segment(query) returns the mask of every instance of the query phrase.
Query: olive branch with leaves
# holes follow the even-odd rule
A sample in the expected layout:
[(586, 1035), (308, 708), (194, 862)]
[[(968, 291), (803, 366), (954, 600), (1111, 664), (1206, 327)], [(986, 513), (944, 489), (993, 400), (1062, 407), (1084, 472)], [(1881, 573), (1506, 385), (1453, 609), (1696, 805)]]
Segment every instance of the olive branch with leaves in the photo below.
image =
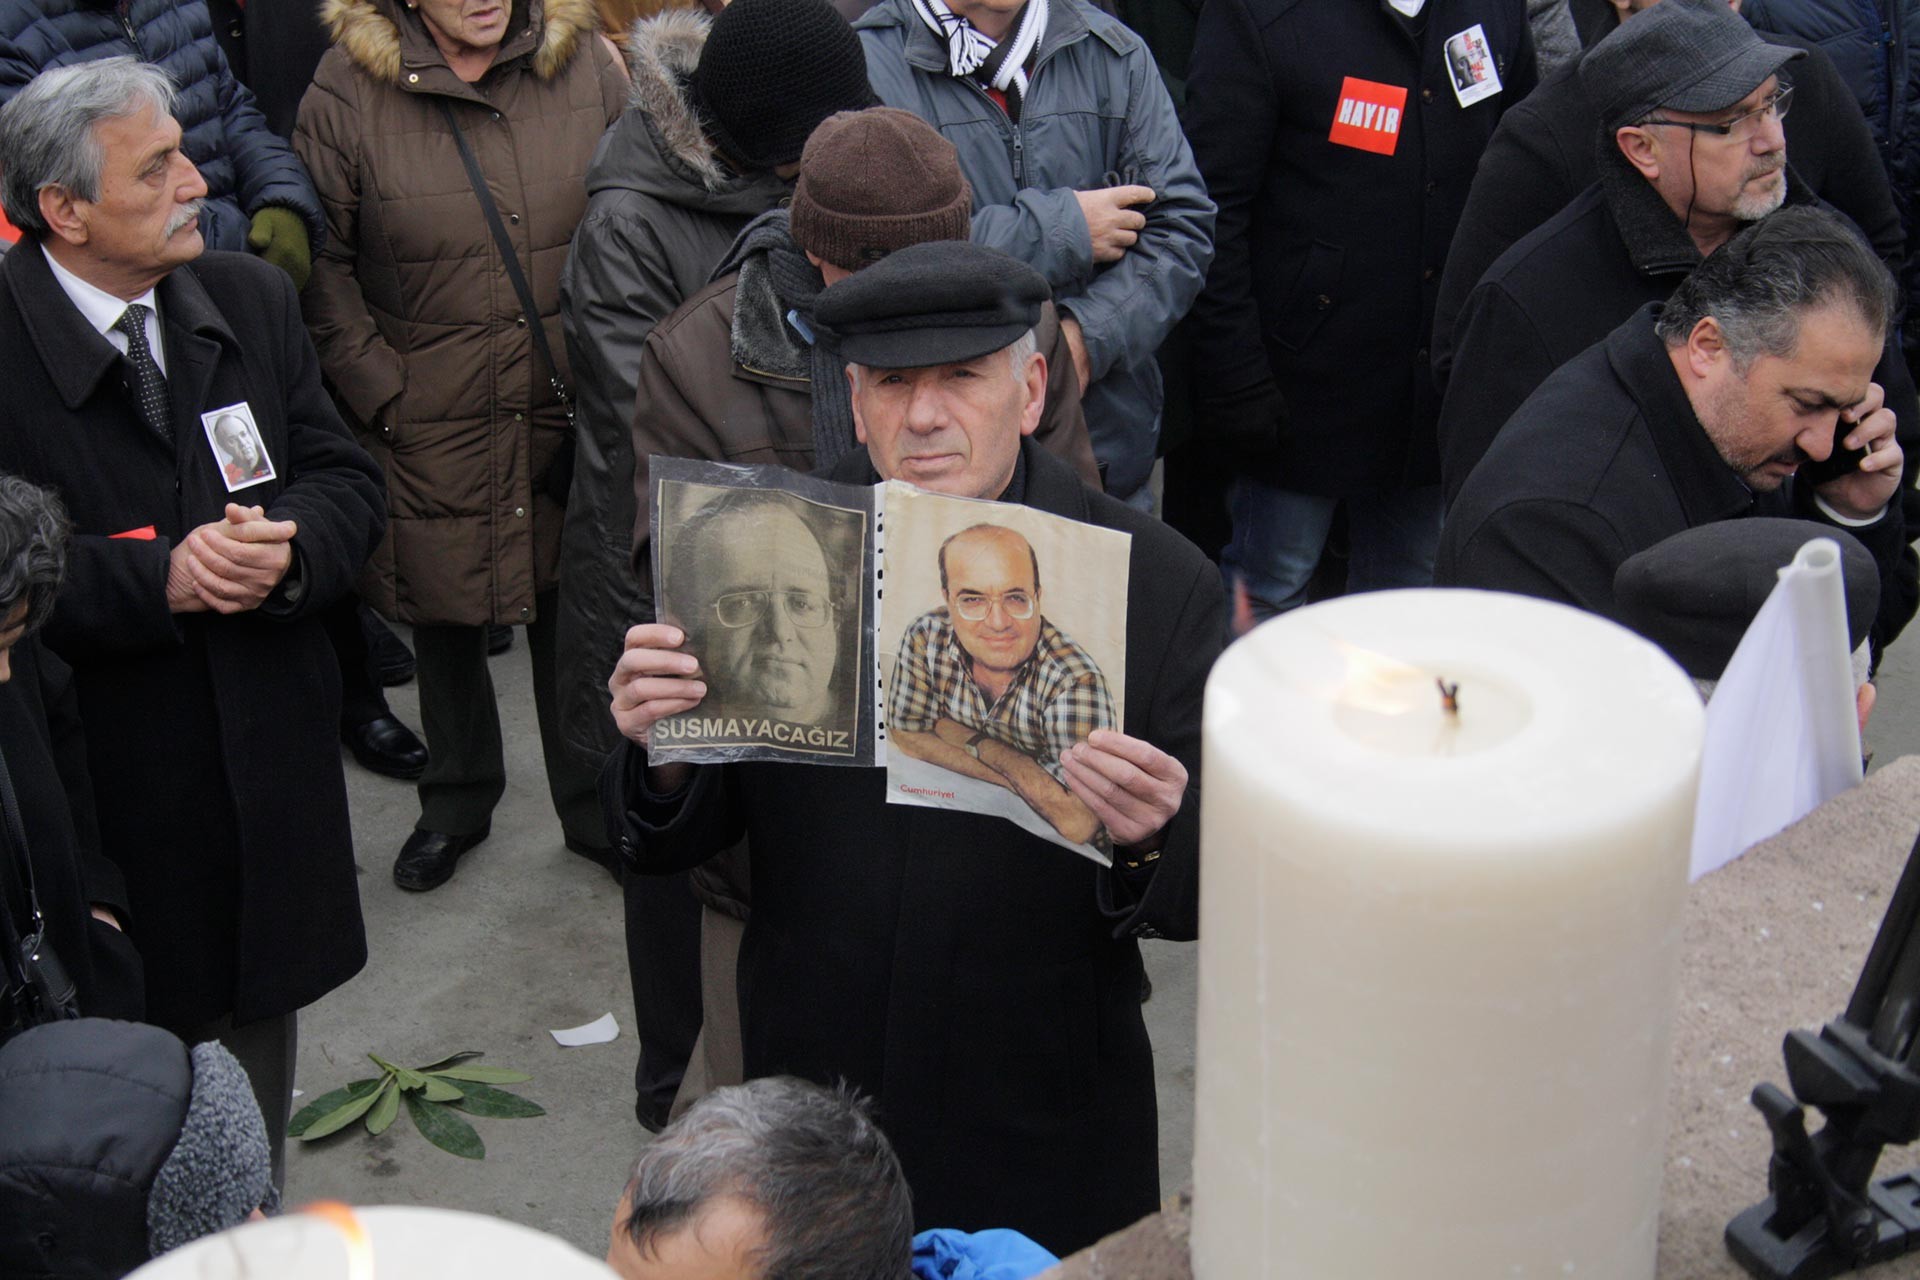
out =
[(474, 1062), (482, 1053), (468, 1049), (416, 1068), (402, 1067), (370, 1052), (367, 1057), (382, 1070), (379, 1076), (353, 1081), (314, 1100), (292, 1117), (287, 1134), (303, 1141), (313, 1141), (339, 1133), (360, 1119), (369, 1135), (381, 1135), (393, 1124), (403, 1103), (417, 1130), (430, 1142), (450, 1154), (474, 1160), (486, 1157), (482, 1137), (462, 1115), (490, 1118), (530, 1118), (547, 1114), (539, 1104), (495, 1086), (525, 1083), (533, 1078), (527, 1073)]

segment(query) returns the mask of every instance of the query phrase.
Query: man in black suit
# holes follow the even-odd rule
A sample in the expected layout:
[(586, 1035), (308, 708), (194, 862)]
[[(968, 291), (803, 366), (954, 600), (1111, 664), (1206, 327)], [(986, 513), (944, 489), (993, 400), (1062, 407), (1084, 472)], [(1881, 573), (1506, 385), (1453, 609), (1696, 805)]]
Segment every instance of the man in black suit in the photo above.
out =
[[(206, 184), (183, 154), (166, 73), (125, 57), (44, 72), (0, 110), (0, 205), (25, 238), (0, 264), (0, 468), (59, 491), (73, 519), (68, 582), (43, 632), (45, 644), (73, 667), (92, 775), (111, 790), (99, 806), (102, 842), (126, 877), (134, 939), (147, 963), (149, 1019), (191, 1042), (220, 1038), (248, 1068), (279, 1157), (290, 1097), (295, 1011), (353, 976), (366, 959), (337, 735), (338, 675), (315, 612), (344, 593), (385, 527), (379, 471), (349, 437), (325, 393), (290, 280), (250, 255), (204, 252), (198, 221)], [(266, 474), (227, 475), (212, 428), (228, 414), (252, 423)]]

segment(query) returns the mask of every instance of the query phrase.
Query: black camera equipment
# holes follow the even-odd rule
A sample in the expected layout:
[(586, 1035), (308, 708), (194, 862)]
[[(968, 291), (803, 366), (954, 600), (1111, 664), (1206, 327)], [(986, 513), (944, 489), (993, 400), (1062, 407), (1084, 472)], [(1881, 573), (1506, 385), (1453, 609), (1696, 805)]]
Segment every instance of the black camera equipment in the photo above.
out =
[[(1920, 842), (1917, 838), (1845, 1013), (1815, 1033), (1798, 1029), (1785, 1036), (1784, 1053), (1792, 1096), (1769, 1082), (1758, 1085), (1751, 1096), (1771, 1130), (1774, 1148), (1768, 1171), (1769, 1198), (1732, 1219), (1724, 1235), (1730, 1253), (1751, 1275), (1769, 1280), (1823, 1280), (1920, 1249), (1920, 1169), (1873, 1181), (1882, 1148), (1920, 1140)], [(1818, 1133), (1808, 1134), (1805, 1108), (1817, 1108), (1826, 1119)]]

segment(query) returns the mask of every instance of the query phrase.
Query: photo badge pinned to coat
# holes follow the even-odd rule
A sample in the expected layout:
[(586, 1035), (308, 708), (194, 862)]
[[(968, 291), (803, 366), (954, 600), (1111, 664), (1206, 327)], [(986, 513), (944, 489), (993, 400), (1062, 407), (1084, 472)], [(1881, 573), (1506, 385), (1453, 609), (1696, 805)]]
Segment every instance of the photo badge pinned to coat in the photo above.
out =
[(1503, 88), (1495, 58), (1491, 54), (1482, 24), (1476, 24), (1448, 38), (1444, 47), (1446, 61), (1455, 96), (1463, 109), (1500, 93)]
[(277, 478), (274, 465), (248, 404), (244, 401), (202, 413), (201, 419), (208, 441), (226, 489), (229, 493)]

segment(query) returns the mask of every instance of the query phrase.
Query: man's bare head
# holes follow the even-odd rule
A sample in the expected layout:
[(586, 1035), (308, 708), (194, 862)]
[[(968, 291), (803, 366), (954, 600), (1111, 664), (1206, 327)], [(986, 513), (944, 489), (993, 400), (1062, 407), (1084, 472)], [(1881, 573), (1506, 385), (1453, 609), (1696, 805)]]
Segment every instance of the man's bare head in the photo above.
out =
[(957, 640), (976, 666), (998, 673), (1011, 672), (1029, 659), (1036, 649), (1043, 624), (1037, 555), (1025, 537), (1009, 527), (981, 523), (952, 535), (941, 547), (939, 559), (941, 584)]
[(619, 1203), (611, 1234), (608, 1262), (626, 1280), (896, 1280), (909, 1274), (913, 1229), (911, 1200), (902, 1170), (886, 1138), (853, 1095), (787, 1077), (768, 1077), (717, 1090), (693, 1106), (644, 1149)]

